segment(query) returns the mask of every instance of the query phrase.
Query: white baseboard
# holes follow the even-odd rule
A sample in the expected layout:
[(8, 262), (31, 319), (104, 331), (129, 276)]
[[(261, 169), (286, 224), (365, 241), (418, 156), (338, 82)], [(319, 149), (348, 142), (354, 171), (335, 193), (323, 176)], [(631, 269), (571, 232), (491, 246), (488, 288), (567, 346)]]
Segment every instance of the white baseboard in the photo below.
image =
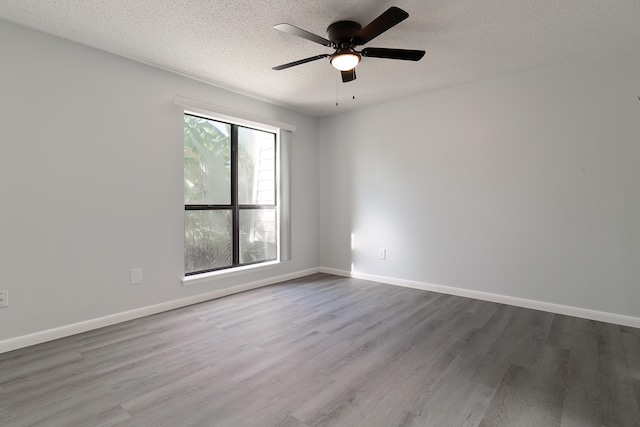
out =
[(335, 275), (355, 278), (428, 291), (459, 296), (498, 303), (587, 319), (637, 328), (640, 328), (640, 318), (612, 313), (556, 304), (453, 287), (436, 285), (427, 283), (323, 267), (318, 267), (256, 281), (189, 297), (106, 316), (0, 341), (0, 354), (6, 352), (100, 328), (175, 309), (265, 286), (310, 275), (319, 272)]
[(640, 328), (640, 318), (618, 314), (533, 300), (453, 287), (437, 285), (427, 283), (369, 274), (321, 267), (320, 272), (336, 275), (361, 279), (399, 286), (459, 296), (509, 305), (576, 317), (637, 328)]
[(324, 267), (322, 267), (318, 270), (322, 273), (340, 276), (347, 277), (355, 277), (351, 271), (342, 270)]
[(0, 354), (6, 352), (38, 344), (92, 330), (167, 311), (241, 292), (309, 275), (320, 272), (320, 268), (313, 268), (296, 272), (260, 280), (193, 296), (127, 311), (42, 331), (0, 341)]

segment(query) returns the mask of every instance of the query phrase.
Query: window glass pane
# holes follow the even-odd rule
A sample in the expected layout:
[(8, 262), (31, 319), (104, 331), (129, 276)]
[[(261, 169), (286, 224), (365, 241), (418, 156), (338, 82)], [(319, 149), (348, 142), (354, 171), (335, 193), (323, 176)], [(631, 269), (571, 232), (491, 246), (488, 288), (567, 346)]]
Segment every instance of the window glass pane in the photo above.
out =
[(240, 263), (244, 264), (258, 261), (275, 260), (277, 256), (276, 247), (276, 213), (275, 209), (240, 209)]
[(240, 204), (275, 205), (275, 134), (248, 128), (238, 127), (238, 200)]
[(184, 115), (184, 190), (185, 204), (215, 204), (229, 205), (231, 201), (230, 169), (231, 153), (230, 139), (231, 129), (230, 125), (207, 119)]
[(232, 265), (232, 219), (231, 210), (187, 210), (185, 214), (185, 273), (214, 269)]

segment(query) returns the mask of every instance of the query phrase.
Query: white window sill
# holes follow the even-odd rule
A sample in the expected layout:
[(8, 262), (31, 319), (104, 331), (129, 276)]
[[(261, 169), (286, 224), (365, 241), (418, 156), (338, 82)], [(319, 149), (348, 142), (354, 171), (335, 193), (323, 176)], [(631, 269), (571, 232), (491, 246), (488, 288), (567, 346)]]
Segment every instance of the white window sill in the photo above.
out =
[(258, 264), (233, 268), (183, 277), (182, 282), (182, 286), (188, 286), (210, 282), (211, 282), (217, 279), (221, 279), (249, 273), (253, 273), (271, 269), (282, 263), (277, 260)]

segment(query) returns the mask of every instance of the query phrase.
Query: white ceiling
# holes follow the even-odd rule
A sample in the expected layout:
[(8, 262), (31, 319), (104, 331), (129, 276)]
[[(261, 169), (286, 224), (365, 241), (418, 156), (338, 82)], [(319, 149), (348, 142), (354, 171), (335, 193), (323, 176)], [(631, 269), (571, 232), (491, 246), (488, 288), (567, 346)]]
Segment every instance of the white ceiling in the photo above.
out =
[[(268, 0), (2, 0), (0, 4), (0, 18), (113, 53), (184, 74), (227, 88), (321, 116), (471, 82), (484, 80), (612, 51), (640, 48), (640, 0), (394, 0)], [(357, 80), (343, 85), (339, 72), (331, 67), (326, 59), (275, 72), (271, 67), (324, 53), (332, 53), (330, 48), (272, 29), (277, 23), (288, 23), (324, 37), (327, 25), (338, 20), (355, 20), (364, 26), (392, 5), (409, 12), (410, 17), (365, 46), (427, 50), (427, 54), (419, 63), (365, 57), (357, 69)]]

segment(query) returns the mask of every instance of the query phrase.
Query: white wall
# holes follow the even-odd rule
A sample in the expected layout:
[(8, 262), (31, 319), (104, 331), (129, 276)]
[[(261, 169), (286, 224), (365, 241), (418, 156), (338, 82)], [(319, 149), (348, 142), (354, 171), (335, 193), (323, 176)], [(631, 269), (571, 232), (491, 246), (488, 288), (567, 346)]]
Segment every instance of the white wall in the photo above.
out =
[[(0, 95), (0, 290), (9, 290), (10, 307), (0, 309), (0, 342), (7, 339), (209, 292), (240, 284), (318, 267), (318, 120), (279, 107), (92, 49), (0, 21)], [(183, 171), (182, 110), (173, 103), (176, 94), (298, 126), (294, 136), (292, 167), (292, 234), (293, 260), (265, 272), (242, 275), (183, 288), (181, 281), (183, 270)], [(129, 270), (142, 267), (144, 283), (133, 286), (129, 284)]]
[[(486, 292), (640, 317), (640, 91), (640, 53), (628, 53), (575, 62), (417, 97), (320, 120), (131, 61), (0, 21), (0, 95), (0, 290), (10, 291), (10, 307), (0, 309), (0, 342), (72, 324), (322, 266), (371, 274)], [(182, 110), (172, 103), (176, 94), (298, 126), (293, 149), (292, 195), (293, 261), (269, 270), (186, 287), (182, 287)], [(143, 268), (144, 284), (129, 285), (129, 269)], [(389, 259), (377, 260), (377, 248), (386, 247)]]
[[(327, 268), (466, 289), (640, 318), (640, 99), (640, 52), (627, 52), (552, 67), (450, 89), (320, 120), (320, 150), (321, 264)], [(378, 248), (387, 248), (388, 260), (377, 260)], [(350, 241), (351, 232), (354, 236), (353, 250)]]

